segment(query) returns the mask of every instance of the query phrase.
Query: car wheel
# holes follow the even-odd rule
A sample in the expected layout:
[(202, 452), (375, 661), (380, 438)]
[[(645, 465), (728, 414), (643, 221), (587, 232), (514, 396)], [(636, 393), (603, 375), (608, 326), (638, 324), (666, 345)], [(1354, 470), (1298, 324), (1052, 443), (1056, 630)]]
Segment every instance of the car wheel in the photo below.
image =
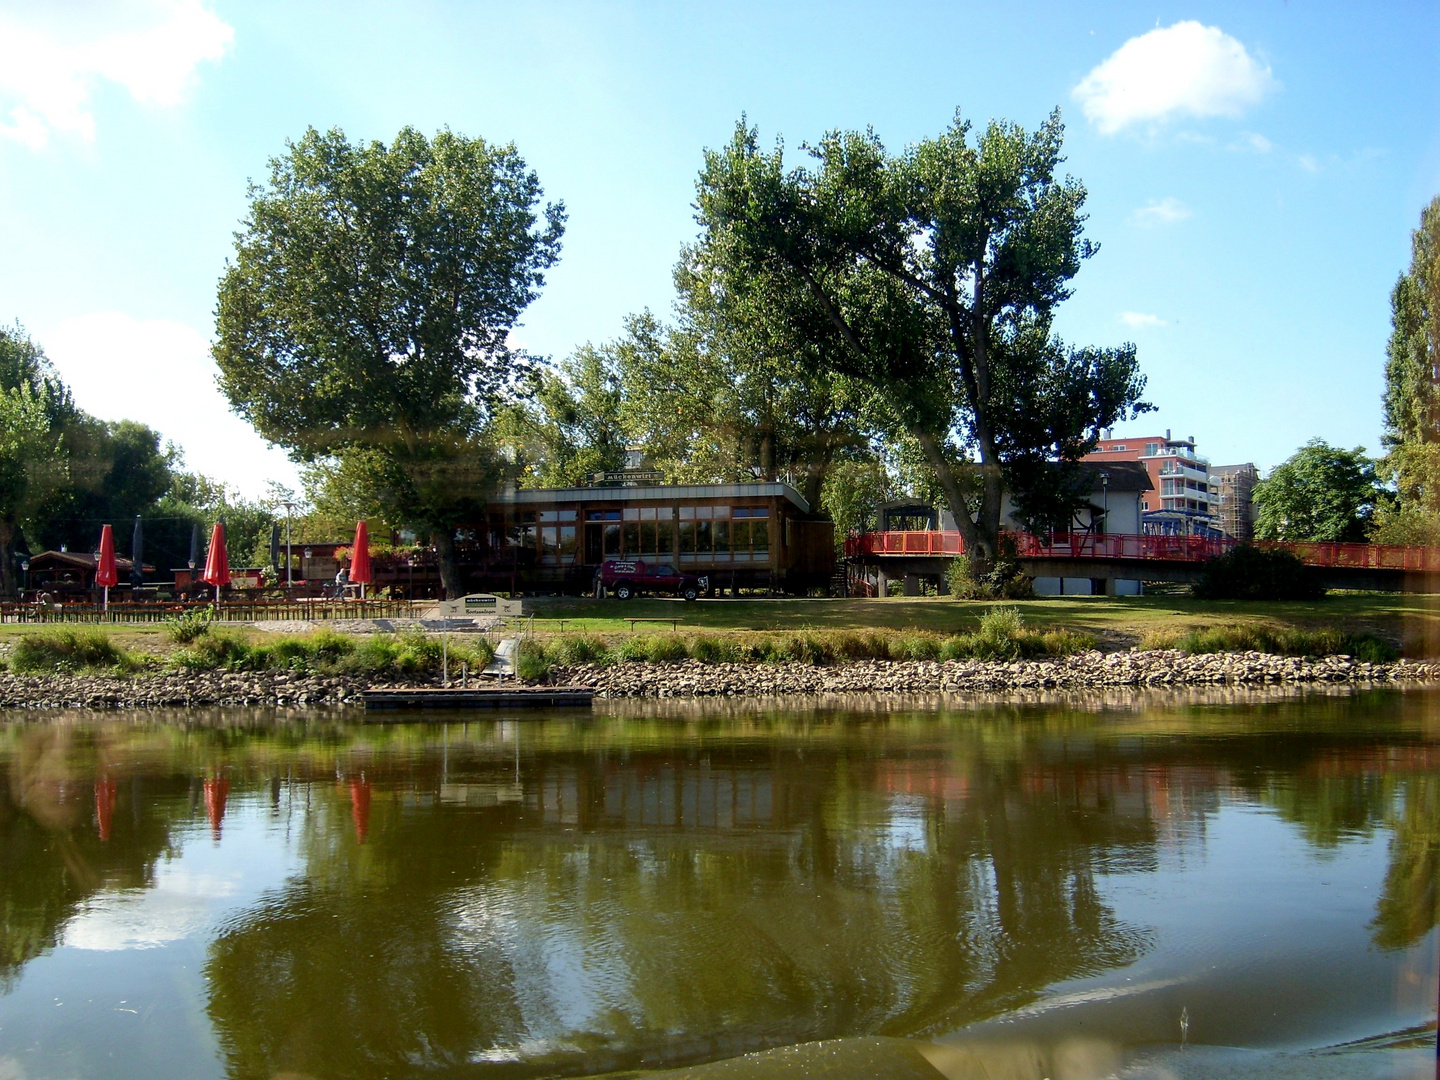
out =
[(622, 601), (631, 599), (633, 595), (633, 588), (629, 582), (619, 582), (614, 588), (614, 595)]
[(686, 602), (692, 602), (698, 599), (699, 592), (696, 586), (692, 585), (688, 585), (682, 590), (681, 595)]

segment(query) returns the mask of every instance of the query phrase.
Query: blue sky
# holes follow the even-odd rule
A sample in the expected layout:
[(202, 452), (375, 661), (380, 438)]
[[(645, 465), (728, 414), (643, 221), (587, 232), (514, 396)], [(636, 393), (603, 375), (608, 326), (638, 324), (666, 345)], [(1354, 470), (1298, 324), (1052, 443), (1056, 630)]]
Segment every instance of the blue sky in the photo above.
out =
[(1088, 234), (1102, 249), (1082, 270), (1058, 328), (1075, 343), (1136, 342), (1156, 414), (1121, 434), (1165, 428), (1191, 436), (1216, 464), (1252, 460), (1266, 470), (1311, 437), (1377, 450), (1388, 297), (1422, 207), (1440, 188), (1440, 4), (1067, 3), (829, 5), (792, 3), (320, 4), (172, 0), (0, 3), (0, 321), (19, 320), (43, 344), (92, 413), (148, 421), (183, 446), (190, 465), (256, 496), (270, 479), (293, 482), (293, 467), (224, 409), (207, 355), (216, 287), (252, 179), (306, 126), (341, 126), (353, 139), (389, 138), (404, 124), (513, 142), (571, 215), (561, 262), (517, 335), (531, 349), (560, 358), (584, 341), (614, 337), (626, 313), (671, 306), (670, 271), (680, 245), (694, 236), (693, 185), (703, 148), (724, 142), (740, 114), (792, 148), (830, 128), (872, 127), (893, 150), (942, 130), (957, 108), (979, 124), (998, 116), (1032, 127), (1059, 105), (1067, 121), (1067, 168), (1090, 189)]

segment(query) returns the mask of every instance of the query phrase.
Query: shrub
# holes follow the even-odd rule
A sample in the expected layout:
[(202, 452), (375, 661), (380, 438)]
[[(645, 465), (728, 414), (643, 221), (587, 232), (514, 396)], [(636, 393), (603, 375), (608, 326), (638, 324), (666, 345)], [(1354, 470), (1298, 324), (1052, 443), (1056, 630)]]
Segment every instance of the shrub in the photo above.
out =
[(195, 608), (164, 620), (165, 631), (170, 640), (179, 644), (189, 644), (208, 631), (211, 623), (217, 617), (213, 604), (200, 608)]
[(605, 641), (592, 635), (576, 634), (574, 635), (562, 635), (551, 640), (546, 647), (547, 654), (555, 663), (570, 666), (584, 664), (603, 663), (609, 659), (609, 650)]
[(9, 665), (14, 672), (63, 673), (99, 669), (133, 670), (139, 663), (138, 659), (113, 642), (106, 633), (98, 629), (67, 629), (23, 634), (9, 653)]
[(910, 660), (914, 661), (939, 659), (942, 652), (942, 641), (933, 635), (925, 634), (907, 634), (892, 639), (889, 643), (889, 656), (897, 660)]
[(521, 680), (527, 682), (536, 682), (548, 678), (553, 665), (547, 655), (544, 646), (533, 638), (522, 638), (519, 644), (515, 659), (515, 674)]
[(1210, 599), (1265, 600), (1314, 600), (1323, 597), (1325, 590), (1320, 585), (1313, 571), (1290, 552), (1243, 545), (1207, 562), (1202, 578), (1193, 587), (1194, 596)]

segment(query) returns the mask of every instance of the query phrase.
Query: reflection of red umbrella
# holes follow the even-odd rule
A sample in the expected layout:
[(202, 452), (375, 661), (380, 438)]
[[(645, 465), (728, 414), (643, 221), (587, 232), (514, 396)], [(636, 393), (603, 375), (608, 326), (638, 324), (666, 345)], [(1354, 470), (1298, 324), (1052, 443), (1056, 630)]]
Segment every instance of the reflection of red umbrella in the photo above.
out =
[(221, 837), (221, 829), (228, 795), (229, 781), (224, 777), (206, 779), (203, 784), (204, 797), (207, 815), (211, 826), (213, 839), (218, 842)]
[(108, 610), (108, 588), (118, 583), (112, 525), (106, 524), (102, 528), (95, 580), (95, 584), (104, 588), (104, 608)]
[(361, 585), (360, 594), (364, 598), (364, 586), (373, 581), (371, 562), (368, 546), (367, 521), (362, 520), (357, 523), (354, 544), (352, 549), (349, 581)]
[(218, 520), (214, 525), (204, 573), (201, 579), (215, 587), (217, 604), (219, 600), (221, 587), (231, 582), (225, 536), (225, 528), (223, 520)]
[(371, 783), (363, 776), (349, 781), (349, 787), (352, 806), (352, 813), (357, 841), (362, 844), (366, 841), (368, 834), (371, 797)]
[(99, 837), (102, 842), (110, 841), (113, 813), (117, 799), (118, 787), (116, 781), (108, 777), (95, 782), (94, 788)]

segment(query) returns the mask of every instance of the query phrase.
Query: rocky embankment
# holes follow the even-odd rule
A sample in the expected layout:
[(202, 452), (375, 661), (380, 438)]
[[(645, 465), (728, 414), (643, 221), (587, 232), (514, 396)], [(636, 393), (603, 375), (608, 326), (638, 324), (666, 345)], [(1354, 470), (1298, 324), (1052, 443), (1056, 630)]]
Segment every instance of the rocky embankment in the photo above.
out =
[(605, 667), (587, 665), (555, 671), (553, 681), (591, 687), (602, 697), (754, 696), (847, 693), (989, 693), (1022, 690), (1081, 690), (1129, 687), (1367, 683), (1411, 683), (1440, 680), (1440, 663), (1419, 662), (1367, 663), (1345, 655), (1316, 658), (1285, 657), (1251, 652), (1189, 655), (1176, 651), (1136, 651), (1109, 653), (1094, 651), (1064, 658), (1007, 662), (968, 660), (958, 661), (858, 662), (826, 667), (797, 664), (706, 664), (695, 661), (667, 664), (632, 663)]
[[(744, 697), (833, 694), (970, 694), (1036, 690), (1082, 690), (1179, 687), (1440, 682), (1440, 662), (1367, 663), (1344, 655), (1307, 659), (1252, 653), (1188, 655), (1172, 651), (1089, 652), (1066, 658), (1011, 662), (962, 661), (858, 662), (832, 666), (785, 664), (628, 663), (555, 669), (550, 682), (587, 686), (606, 698)], [(90, 708), (99, 709), (240, 706), (286, 707), (359, 704), (361, 691), (378, 680), (362, 676), (328, 676), (281, 672), (142, 673), (128, 677), (97, 675), (52, 676), (0, 674), (0, 709)], [(405, 685), (437, 685), (438, 677), (414, 679)]]
[(79, 708), (102, 709), (133, 708), (181, 708), (212, 705), (233, 706), (301, 706), (359, 704), (361, 691), (373, 680), (351, 676), (326, 676), (276, 672), (239, 673), (215, 671), (193, 672), (141, 673), (126, 677), (103, 675), (28, 675), (0, 674), (0, 709), (33, 708)]

